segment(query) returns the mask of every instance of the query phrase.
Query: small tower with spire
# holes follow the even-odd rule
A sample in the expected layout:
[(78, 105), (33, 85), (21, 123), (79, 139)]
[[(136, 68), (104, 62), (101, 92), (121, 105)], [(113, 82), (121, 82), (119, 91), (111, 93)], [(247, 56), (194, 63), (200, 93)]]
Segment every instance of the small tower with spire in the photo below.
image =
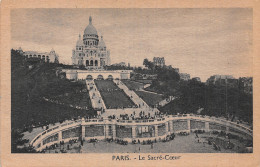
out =
[(76, 44), (76, 50), (83, 50), (83, 41), (81, 39), (81, 35), (79, 34), (77, 43)]
[(89, 24), (92, 24), (92, 18), (93, 17), (89, 16)]

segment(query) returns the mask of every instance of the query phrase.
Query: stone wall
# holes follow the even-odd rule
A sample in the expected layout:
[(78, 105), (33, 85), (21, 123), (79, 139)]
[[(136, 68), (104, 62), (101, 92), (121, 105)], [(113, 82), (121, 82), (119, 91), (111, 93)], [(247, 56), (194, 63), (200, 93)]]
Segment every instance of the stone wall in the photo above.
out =
[(107, 138), (120, 139), (126, 140), (130, 143), (133, 139), (142, 141), (145, 140), (157, 140), (165, 138), (168, 135), (174, 132), (174, 133), (183, 132), (181, 131), (189, 132), (193, 131), (197, 129), (205, 129), (205, 132), (216, 131), (225, 131), (229, 133), (239, 134), (251, 139), (253, 135), (252, 130), (241, 125), (232, 122), (217, 118), (213, 117), (198, 116), (190, 115), (183, 115), (179, 116), (169, 116), (164, 118), (152, 120), (134, 120), (130, 121), (124, 120), (101, 120), (97, 119), (85, 120), (83, 119), (65, 123), (49, 129), (43, 132), (38, 135), (32, 140), (30, 144), (36, 148), (37, 150), (41, 150), (52, 144), (62, 141), (68, 142), (70, 139), (75, 138), (84, 137), (86, 141), (92, 138), (96, 138), (99, 140)]

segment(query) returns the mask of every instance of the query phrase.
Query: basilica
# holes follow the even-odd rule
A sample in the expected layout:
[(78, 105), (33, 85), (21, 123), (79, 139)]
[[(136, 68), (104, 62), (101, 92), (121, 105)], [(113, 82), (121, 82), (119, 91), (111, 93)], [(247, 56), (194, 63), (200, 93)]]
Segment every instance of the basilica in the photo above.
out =
[(86, 67), (88, 69), (101, 69), (105, 66), (110, 64), (110, 52), (106, 47), (105, 43), (102, 36), (99, 38), (96, 28), (92, 25), (92, 18), (90, 15), (89, 20), (89, 25), (85, 28), (83, 36), (83, 39), (81, 39), (81, 35), (79, 35), (79, 38), (76, 44), (76, 48), (72, 50), (72, 64), (81, 66), (82, 65)]

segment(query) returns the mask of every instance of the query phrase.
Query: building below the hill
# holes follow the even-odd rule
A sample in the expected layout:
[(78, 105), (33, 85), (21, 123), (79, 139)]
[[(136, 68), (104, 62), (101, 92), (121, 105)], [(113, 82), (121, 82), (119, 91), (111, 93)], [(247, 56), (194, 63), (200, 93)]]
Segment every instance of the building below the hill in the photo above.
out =
[(242, 88), (245, 93), (247, 93), (252, 94), (253, 90), (253, 78), (251, 77), (242, 77), (240, 78), (239, 79), (239, 84), (240, 88)]
[(184, 73), (179, 73), (180, 77), (180, 81), (181, 80), (187, 81), (190, 80), (190, 74)]
[(164, 57), (154, 57), (153, 60), (153, 64), (156, 66), (160, 66), (161, 67), (165, 66), (165, 61)]
[(211, 76), (211, 77), (207, 79), (206, 84), (209, 85), (211, 84), (220, 86), (224, 86), (226, 85), (235, 87), (238, 86), (238, 79), (235, 78), (231, 75), (215, 75)]
[(132, 70), (88, 70), (70, 69), (64, 69), (61, 71), (66, 73), (66, 78), (70, 80), (90, 80), (97, 79), (101, 80), (106, 79), (112, 79), (110, 80), (117, 79), (121, 79), (119, 80), (126, 79), (130, 79), (130, 72), (131, 74)]
[(59, 63), (59, 57), (57, 53), (53, 49), (49, 52), (45, 52), (29, 51), (23, 51), (21, 48), (21, 46), (18, 50), (18, 52), (22, 54), (24, 56), (29, 59), (32, 58), (37, 58), (43, 60), (45, 62), (55, 63)]

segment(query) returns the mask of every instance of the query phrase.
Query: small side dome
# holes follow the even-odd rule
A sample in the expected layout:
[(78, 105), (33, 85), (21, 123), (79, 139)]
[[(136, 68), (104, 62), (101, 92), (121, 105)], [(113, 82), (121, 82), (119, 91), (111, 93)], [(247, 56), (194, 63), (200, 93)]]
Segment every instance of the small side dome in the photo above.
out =
[(55, 54), (55, 50), (52, 48), (50, 52), (50, 53)]
[(103, 41), (103, 36), (101, 36), (101, 40), (99, 42), (99, 48), (105, 48), (106, 46), (104, 40)]
[(83, 41), (81, 39), (81, 35), (79, 33), (79, 38), (76, 44), (76, 46), (83, 46)]

